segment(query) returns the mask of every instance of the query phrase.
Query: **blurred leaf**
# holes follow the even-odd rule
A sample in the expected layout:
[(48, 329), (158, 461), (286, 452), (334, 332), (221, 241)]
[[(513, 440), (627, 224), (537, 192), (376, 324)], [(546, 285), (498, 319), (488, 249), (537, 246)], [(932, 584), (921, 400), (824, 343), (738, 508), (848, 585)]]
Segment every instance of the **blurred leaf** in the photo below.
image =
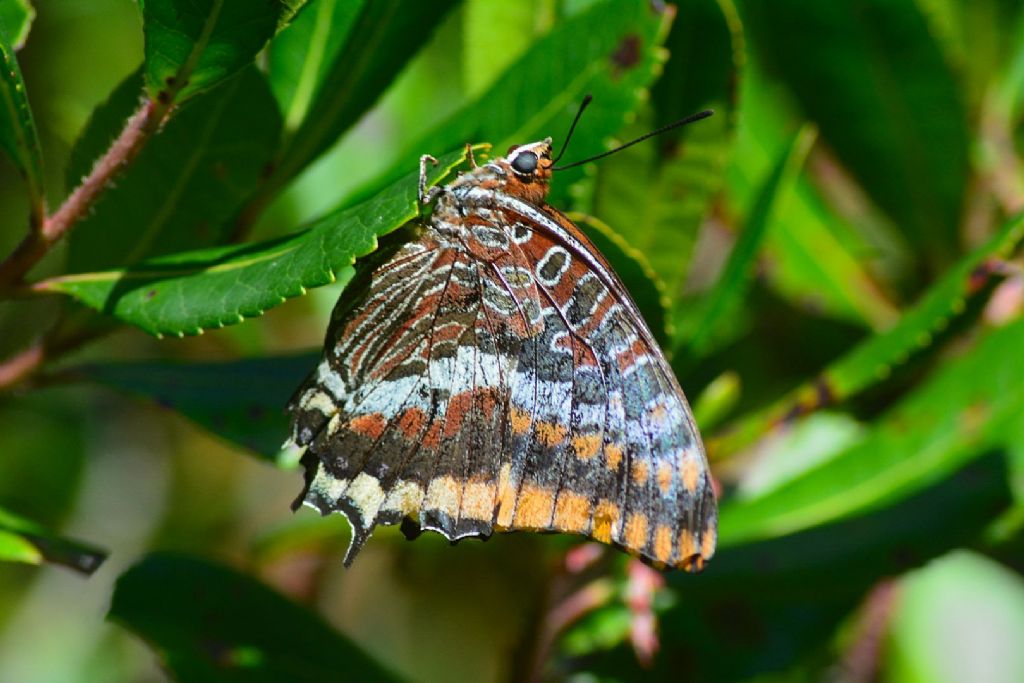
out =
[[(232, 229), (227, 219), (256, 186), (277, 145), (281, 121), (263, 75), (250, 66), (228, 82), (196, 98), (155, 135), (113, 187), (107, 190), (92, 212), (83, 218), (71, 235), (67, 270), (77, 272), (129, 265), (146, 257), (223, 243)], [(138, 74), (128, 77), (96, 111), (75, 147), (69, 172), (72, 179), (87, 171), (91, 160), (102, 154), (137, 105), (140, 81)]]
[[(821, 654), (851, 611), (862, 601), (863, 593), (879, 580), (907, 570), (959, 546), (975, 542), (996, 513), (1010, 503), (1005, 456), (996, 452), (975, 462), (939, 483), (881, 510), (779, 538), (722, 548), (699, 577), (676, 572), (666, 577), (677, 598), (674, 605), (659, 617), (661, 649), (651, 670), (644, 673), (644, 681), (678, 681), (681, 670), (692, 680), (822, 680), (833, 670)], [(587, 669), (604, 679), (615, 674), (628, 681), (636, 676), (635, 654), (626, 646), (586, 661)], [(781, 673), (796, 666), (810, 667), (812, 672), (789, 677)]]
[(145, 83), (151, 99), (178, 104), (230, 77), (252, 62), (257, 54), (274, 34), (286, 25), (305, 0), (180, 0), (145, 0), (142, 5), (145, 40)]
[(7, 38), (12, 48), (16, 51), (22, 48), (28, 36), (32, 22), (35, 17), (35, 10), (27, 0), (0, 0), (0, 34), (6, 33)]
[(969, 102), (973, 105), (982, 97), (993, 79), (998, 78), (1012, 51), (1019, 47), (1019, 32), (1013, 28), (1022, 17), (1019, 0), (973, 0), (967, 3), (956, 0), (916, 0), (945, 50), (948, 62), (956, 67)]
[(267, 52), (267, 71), (270, 84), (284, 117), (286, 131), (294, 131), (306, 117), (313, 98), (347, 41), (366, 0), (316, 0), (270, 43)]
[(42, 170), (42, 157), (37, 133), (20, 68), (12, 46), (15, 42), (0, 24), (0, 144), (8, 153), (26, 182), (31, 206), (41, 208), (44, 196)]
[(36, 565), (42, 564), (44, 558), (36, 546), (18, 534), (0, 528), (0, 561), (13, 562)]
[[(350, 275), (350, 267), (357, 258), (375, 251), (378, 237), (393, 231), (418, 216), (417, 171), (363, 203), (325, 216), (303, 231), (287, 237), (262, 242), (213, 248), (153, 258), (128, 269), (54, 277), (35, 284), (37, 290), (65, 293), (91, 307), (155, 334), (199, 334), (205, 329), (239, 323), (304, 292)], [(464, 160), (464, 151), (447, 155), (428, 175), (434, 184)]]
[[(845, 216), (824, 201), (817, 185), (820, 174), (812, 174), (812, 168), (806, 168), (795, 184), (792, 197), (776, 211), (767, 232), (764, 245), (765, 277), (774, 290), (797, 305), (826, 315), (856, 322), (876, 330), (891, 325), (898, 312), (874, 281), (873, 274), (894, 275), (899, 269), (888, 266), (894, 255), (901, 255), (902, 242), (894, 245), (891, 226), (876, 214)], [(745, 68), (740, 97), (743, 110), (727, 175), (728, 180), (727, 203), (740, 222), (754, 204), (754, 197), (770, 174), (775, 161), (801, 123), (785, 93), (752, 63)]]
[(891, 620), (885, 650), (890, 680), (919, 681), (950, 683), (965, 681), (1024, 681), (1024, 652), (1019, 645), (1024, 642), (1024, 583), (1020, 575), (983, 556), (962, 551), (950, 554), (905, 577), (900, 581), (898, 599)]
[[(465, 3), (462, 8), (463, 52), (466, 57), (462, 65), (462, 73), (466, 94), (471, 97), (477, 96), (490, 86), (497, 75), (502, 73), (528, 49), (541, 27), (550, 28), (555, 3), (550, 0), (519, 0), (515, 3), (501, 0), (478, 1)], [(494, 45), (500, 45), (502, 49), (494, 49)]]
[(809, 116), (819, 125), (822, 136), (878, 205), (890, 214), (933, 269), (941, 268), (956, 253), (968, 168), (968, 134), (965, 109), (955, 81), (924, 18), (913, 0), (867, 0), (809, 4), (793, 0), (769, 3), (743, 2), (744, 18), (756, 47), (769, 66), (782, 76)]
[(181, 413), (205, 428), (268, 459), (273, 459), (278, 455), (288, 429), (288, 419), (284, 407), (304, 377), (317, 364), (319, 353), (310, 353), (293, 356), (258, 358), (227, 362), (191, 363), (164, 361), (90, 364), (75, 368), (74, 376), (98, 382), (106, 386), (153, 401), (161, 406)]
[(645, 257), (609, 226), (596, 218), (577, 213), (572, 213), (568, 216), (582, 229), (600, 253), (604, 256), (635, 302), (659, 344), (666, 346), (670, 335), (668, 330), (666, 313), (667, 303), (663, 285), (658, 279)]
[(724, 168), (731, 146), (735, 125), (735, 93), (744, 56), (739, 18), (729, 0), (700, 0), (682, 4), (666, 43), (670, 55), (664, 73), (653, 87), (651, 116), (643, 116), (622, 135), (631, 139), (703, 109), (712, 108), (717, 113), (713, 118), (661, 135), (656, 141), (631, 148), (600, 163), (594, 212), (622, 230), (632, 244), (650, 259), (654, 269), (665, 283), (672, 303), (680, 298), (699, 230), (713, 199), (724, 183)]
[(827, 404), (838, 403), (885, 378), (893, 365), (903, 363), (916, 350), (929, 344), (934, 334), (947, 325), (950, 318), (963, 310), (965, 298), (980, 288), (993, 273), (989, 264), (991, 259), (1007, 254), (1024, 238), (1024, 214), (1007, 222), (991, 240), (966, 256), (925, 293), (914, 307), (906, 311), (896, 326), (888, 331), (874, 336), (856, 347), (826, 369), (817, 377), (804, 383), (770, 406), (745, 417), (723, 430), (707, 442), (711, 458), (724, 458), (747, 446), (785, 419), (805, 413)]
[(998, 445), (1005, 425), (1024, 416), (1024, 387), (1018, 379), (1024, 375), (1024, 319), (989, 332), (959, 358), (953, 359), (873, 425), (862, 440), (828, 462), (755, 499), (727, 499), (720, 508), (720, 543), (723, 547), (760, 538), (783, 535), (883, 506), (905, 497), (947, 475), (984, 451), (986, 445)]
[(106, 553), (94, 547), (57, 536), (54, 532), (40, 525), (0, 508), (0, 560), (27, 562), (33, 564), (40, 564), (45, 561), (65, 566), (90, 576), (106, 560)]
[[(673, 14), (672, 9), (657, 10), (644, 0), (602, 1), (562, 22), (531, 45), (528, 51), (499, 77), (488, 90), (406, 149), (392, 168), (381, 176), (388, 181), (401, 176), (419, 155), (454, 148), (473, 140), (492, 142), (494, 151), (503, 154), (510, 146), (565, 134), (582, 98), (589, 92), (595, 101), (581, 121), (572, 141), (572, 159), (580, 159), (604, 151), (607, 139), (621, 128), (627, 115), (635, 109), (646, 87), (652, 82), (663, 57), (660, 48)], [(569, 186), (583, 174), (580, 169), (562, 171), (552, 189), (551, 204), (564, 206)], [(377, 179), (368, 187), (380, 187)], [(362, 189), (353, 196), (366, 196)]]
[(676, 367), (685, 367), (706, 353), (718, 339), (724, 325), (741, 301), (748, 287), (755, 261), (771, 215), (779, 201), (787, 197), (816, 137), (816, 131), (810, 126), (804, 128), (794, 137), (777, 161), (773, 173), (764, 184), (722, 271), (711, 291), (705, 295), (692, 307), (684, 309), (685, 316), (680, 319), (679, 334), (680, 344), (685, 351), (676, 363)]
[(296, 604), (245, 574), (195, 558), (154, 553), (126, 572), (117, 581), (108, 618), (133, 631), (153, 647), (176, 680), (189, 682), (258, 681), (289, 681), (317, 683), (324, 681), (395, 681), (399, 680), (344, 636), (334, 631), (317, 614)]
[[(410, 3), (397, 0), (371, 0), (362, 9), (348, 33), (349, 39), (337, 51), (333, 60), (322, 67), (311, 102), (301, 124), (287, 141), (268, 181), (268, 192), (278, 188), (291, 179), (317, 157), (368, 110), (401, 69), (429, 38), (433, 29), (454, 5), (454, 0), (440, 0), (428, 3)], [(453, 149), (472, 140), (467, 138), (434, 150)]]

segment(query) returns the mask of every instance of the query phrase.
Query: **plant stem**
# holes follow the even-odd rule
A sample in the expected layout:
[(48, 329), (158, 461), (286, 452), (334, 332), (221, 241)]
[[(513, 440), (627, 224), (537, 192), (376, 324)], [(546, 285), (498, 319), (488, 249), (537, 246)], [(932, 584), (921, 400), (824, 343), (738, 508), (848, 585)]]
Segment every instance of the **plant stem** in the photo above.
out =
[(18, 384), (40, 367), (46, 358), (45, 345), (41, 342), (37, 342), (27, 349), (5, 360), (0, 363), (0, 392)]
[(66, 235), (83, 216), (87, 215), (95, 201), (110, 184), (112, 179), (135, 159), (146, 143), (159, 128), (170, 110), (170, 106), (158, 100), (147, 99), (129, 120), (121, 133), (104, 156), (97, 161), (89, 175), (52, 216), (45, 217), (40, 221), (33, 210), (31, 230), (17, 247), (0, 265), (0, 292), (16, 287), (22, 282), (25, 275), (56, 243)]

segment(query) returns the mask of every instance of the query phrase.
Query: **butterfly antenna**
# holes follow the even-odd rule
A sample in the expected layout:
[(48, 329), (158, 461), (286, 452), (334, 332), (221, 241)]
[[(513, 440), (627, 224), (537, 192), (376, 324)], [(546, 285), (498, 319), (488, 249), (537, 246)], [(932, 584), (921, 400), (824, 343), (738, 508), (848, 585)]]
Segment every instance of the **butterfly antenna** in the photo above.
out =
[(684, 118), (668, 124), (635, 139), (618, 147), (595, 156), (562, 166), (552, 168), (553, 172), (571, 168), (603, 158), (621, 151), (638, 143), (671, 130), (709, 117), (715, 112), (709, 109), (691, 115)]
[(582, 101), (565, 139), (562, 149), (552, 163), (557, 163), (564, 154), (572, 137), (574, 130), (584, 111), (593, 99), (591, 94), (587, 94)]

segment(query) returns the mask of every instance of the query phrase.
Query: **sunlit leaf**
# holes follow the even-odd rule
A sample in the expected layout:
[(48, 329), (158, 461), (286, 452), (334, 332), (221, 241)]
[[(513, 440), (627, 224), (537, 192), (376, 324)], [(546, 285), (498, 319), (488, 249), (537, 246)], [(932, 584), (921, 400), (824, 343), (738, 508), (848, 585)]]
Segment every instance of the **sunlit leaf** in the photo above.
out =
[[(629, 112), (635, 109), (645, 88), (651, 84), (664, 57), (660, 49), (672, 17), (672, 9), (659, 10), (645, 0), (625, 0), (621, 2), (599, 2), (560, 23), (547, 34), (534, 42), (518, 61), (511, 65), (482, 95), (408, 147), (394, 167), (381, 176), (389, 181), (405, 173), (410, 163), (422, 154), (457, 148), (468, 141), (490, 142), (499, 154), (511, 146), (552, 136), (557, 141), (564, 136), (584, 94), (590, 93), (595, 98), (574, 135), (569, 161), (604, 151), (607, 139), (621, 128)], [(578, 168), (559, 173), (552, 186), (552, 203), (565, 208), (569, 185), (583, 173)], [(381, 180), (376, 180), (367, 187), (379, 187)], [(360, 190), (354, 196), (366, 196), (366, 190)]]
[[(197, 334), (206, 329), (241, 322), (304, 292), (348, 276), (354, 260), (375, 250), (378, 238), (400, 227), (417, 216), (417, 171), (361, 204), (329, 214), (303, 231), (287, 237), (264, 242), (212, 248), (150, 259), (128, 269), (54, 277), (36, 284), (37, 290), (65, 293), (95, 309), (155, 334)], [(451, 153), (429, 174), (434, 183), (463, 161), (464, 153)]]
[(6, 32), (7, 38), (14, 50), (20, 50), (28, 36), (29, 30), (35, 15), (35, 10), (27, 0), (0, 0), (0, 32)]
[[(336, 9), (331, 30), (340, 31), (348, 20), (352, 22), (343, 44), (337, 44), (337, 38), (329, 35), (324, 50), (331, 49), (333, 59), (321, 61), (313, 80), (313, 91), (300, 122), (290, 135), (268, 181), (268, 188), (276, 189), (292, 178), (330, 145), (370, 108), (399, 71), (427, 40), (436, 26), (454, 5), (454, 0), (425, 3), (410, 3), (397, 0), (376, 0), (364, 4), (356, 17), (348, 19), (349, 7), (339, 15)], [(453, 149), (473, 139), (457, 140), (443, 149)], [(322, 8), (312, 6), (307, 11), (323, 12)]]
[(289, 21), (306, 0), (267, 0), (255, 3), (249, 0), (146, 0), (142, 4), (145, 41), (145, 84), (152, 100), (180, 103), (228, 78), (250, 64), (269, 39)]

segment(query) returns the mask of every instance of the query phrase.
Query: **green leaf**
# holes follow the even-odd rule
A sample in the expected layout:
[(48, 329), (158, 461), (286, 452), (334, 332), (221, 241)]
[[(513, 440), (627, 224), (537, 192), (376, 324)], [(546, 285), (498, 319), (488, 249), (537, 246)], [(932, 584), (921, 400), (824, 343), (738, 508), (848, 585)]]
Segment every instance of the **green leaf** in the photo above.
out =
[(106, 553), (94, 547), (61, 537), (45, 527), (0, 508), (0, 560), (6, 560), (40, 564), (44, 561), (66, 566), (90, 576), (102, 564), (106, 557)]
[[(381, 176), (387, 183), (404, 173), (410, 162), (421, 154), (456, 148), (472, 140), (492, 142), (495, 150), (502, 153), (512, 145), (564, 135), (584, 95), (590, 92), (595, 99), (574, 134), (569, 162), (604, 151), (609, 137), (617, 132), (641, 100), (645, 89), (652, 83), (664, 57), (660, 48), (672, 17), (672, 10), (659, 11), (643, 0), (626, 0), (619, 2), (596, 2), (592, 7), (558, 24), (551, 32), (534, 42), (530, 49), (508, 69), (483, 94), (406, 149), (395, 166)], [(552, 188), (551, 204), (564, 207), (570, 184), (583, 175), (580, 169), (562, 171)], [(366, 187), (379, 187), (383, 180), (377, 179)], [(357, 198), (367, 195), (364, 189), (354, 194)]]
[(962, 357), (952, 360), (877, 422), (862, 440), (826, 463), (756, 498), (724, 501), (720, 512), (721, 546), (783, 535), (891, 504), (939, 480), (1002, 441), (1007, 426), (1024, 416), (1024, 386), (1018, 380), (1024, 373), (1024, 319), (989, 332)]
[(267, 51), (267, 70), (271, 88), (283, 114), (287, 131), (294, 131), (306, 118), (311, 104), (331, 69), (335, 67), (340, 52), (350, 37), (351, 31), (367, 0), (318, 0), (298, 17), (271, 42)]
[[(364, 5), (355, 22), (347, 32), (348, 37), (343, 46), (334, 46), (334, 58), (320, 66), (312, 97), (298, 127), (286, 142), (264, 192), (272, 192), (291, 179), (332, 144), (371, 107), (401, 69), (429, 38), (433, 30), (455, 4), (453, 0), (444, 0), (427, 3), (410, 3), (397, 0), (375, 0)], [(452, 149), (472, 140), (468, 138), (454, 142), (442, 149)]]
[[(553, 2), (549, 0), (520, 0), (516, 2), (466, 2), (462, 9), (463, 56), (462, 78), (467, 96), (476, 97), (491, 86), (496, 77), (513, 64), (530, 46), (541, 28), (550, 29), (553, 17)], [(494, 49), (494, 45), (500, 45), (502, 49)]]
[[(825, 315), (853, 321), (875, 330), (886, 329), (898, 316), (898, 312), (874, 278), (884, 275), (897, 275), (880, 254), (891, 260), (906, 245), (894, 242), (893, 227), (875, 214), (843, 216), (823, 200), (819, 187), (821, 176), (808, 167), (797, 180), (792, 197), (775, 213), (765, 239), (765, 278), (774, 290), (800, 307)], [(728, 173), (728, 199), (732, 209), (741, 213), (753, 204), (753, 197), (771, 172), (773, 164), (801, 122), (779, 87), (764, 76), (754, 63), (745, 70), (740, 99), (743, 111)]]
[(746, 416), (728, 427), (708, 441), (708, 448), (713, 458), (724, 458), (751, 444), (784, 419), (811, 411), (824, 404), (840, 402), (885, 378), (893, 366), (905, 362), (911, 353), (929, 344), (936, 333), (948, 324), (950, 318), (963, 310), (966, 297), (977, 291), (992, 274), (991, 261), (1013, 250), (1024, 237), (1024, 213), (1006, 223), (992, 239), (965, 257), (930, 288), (915, 306), (905, 312), (897, 324), (887, 331), (876, 335), (859, 345), (827, 368), (820, 376), (804, 383), (768, 407)]
[(5, 32), (12, 48), (16, 51), (22, 48), (28, 36), (29, 31), (36, 14), (34, 9), (27, 0), (0, 0), (0, 33)]
[(885, 650), (888, 678), (894, 680), (946, 683), (977, 680), (1009, 681), (1024, 680), (1024, 653), (1019, 645), (1024, 641), (1024, 583), (1019, 574), (981, 555), (962, 551), (948, 554), (900, 580), (899, 596), (890, 619)]
[(145, 44), (145, 81), (150, 97), (168, 104), (180, 103), (230, 77), (251, 63), (270, 38), (287, 23), (303, 4), (305, 0), (176, 0), (146, 0), (142, 3)]
[(328, 680), (370, 682), (399, 680), (347, 638), (333, 630), (317, 614), (298, 605), (243, 573), (195, 558), (155, 553), (127, 571), (117, 581), (108, 618), (133, 631), (153, 647), (176, 680), (195, 682), (254, 681), (288, 681), (318, 683)]
[(12, 45), (15, 41), (0, 23), (0, 144), (8, 153), (26, 182), (32, 211), (37, 214), (36, 218), (41, 221), (44, 198), (41, 151), (38, 136), (19, 65)]
[(41, 565), (44, 559), (38, 548), (20, 535), (0, 528), (0, 561), (13, 562), (36, 565)]
[[(256, 186), (276, 147), (281, 121), (263, 75), (250, 66), (228, 82), (196, 98), (155, 135), (133, 163), (72, 232), (67, 270), (78, 272), (129, 265), (146, 257), (224, 243), (232, 227), (228, 219)], [(102, 106), (98, 107), (73, 152), (70, 173), (82, 173), (88, 160), (103, 152), (137, 104), (140, 82), (138, 74), (128, 77)]]
[(652, 91), (652, 108), (624, 133), (624, 137), (633, 138), (708, 107), (716, 111), (713, 118), (661, 135), (656, 142), (633, 147), (600, 163), (594, 213), (622, 229), (632, 245), (645, 254), (664, 283), (673, 303), (680, 298), (700, 228), (713, 200), (724, 183), (724, 171), (735, 129), (735, 92), (744, 58), (741, 29), (731, 1), (699, 0), (682, 4), (666, 43), (671, 56)]
[(165, 361), (90, 364), (73, 369), (73, 375), (152, 401), (165, 408), (177, 411), (214, 433), (271, 460), (278, 456), (288, 428), (284, 407), (304, 377), (317, 363), (319, 354), (302, 354), (294, 356), (258, 358), (227, 362), (189, 363)]
[(954, 78), (915, 0), (864, 0), (860, 2), (807, 3), (794, 0), (770, 3), (743, 2), (745, 23), (762, 58), (785, 80), (805, 111), (818, 125), (825, 140), (877, 204), (892, 217), (934, 270), (941, 267), (955, 255), (968, 171), (968, 133), (965, 109)]
[(723, 326), (738, 306), (747, 289), (757, 255), (776, 204), (791, 193), (793, 184), (816, 137), (816, 130), (808, 126), (795, 135), (776, 163), (774, 170), (763, 186), (721, 273), (711, 291), (702, 297), (698, 305), (686, 310), (686, 315), (680, 322), (679, 338), (686, 355), (681, 354), (678, 366), (684, 367), (708, 352), (721, 333)]
[[(259, 314), (311, 289), (350, 275), (353, 262), (377, 249), (377, 238), (393, 231), (417, 216), (418, 170), (360, 205), (334, 212), (295, 235), (263, 242), (219, 247), (150, 259), (128, 269), (54, 277), (35, 284), (35, 290), (66, 293), (88, 306), (155, 334), (197, 334), (206, 329), (234, 324)], [(464, 151), (445, 156), (439, 166), (430, 171), (429, 180), (434, 184), (463, 161)]]

